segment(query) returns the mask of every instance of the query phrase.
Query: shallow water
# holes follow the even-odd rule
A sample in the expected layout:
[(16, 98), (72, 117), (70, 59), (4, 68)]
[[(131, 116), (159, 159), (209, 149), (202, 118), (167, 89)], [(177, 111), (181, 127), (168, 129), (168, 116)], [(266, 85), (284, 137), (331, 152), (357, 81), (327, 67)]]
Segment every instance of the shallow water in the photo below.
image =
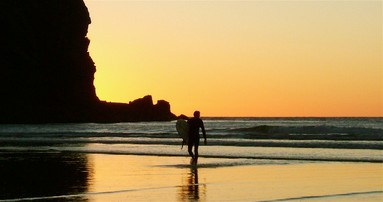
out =
[(383, 168), (381, 163), (324, 162), (259, 159), (200, 158), (198, 166), (190, 166), (188, 157), (151, 156), (91, 154), (69, 152), (35, 153), (20, 152), (22, 153), (0, 153), (0, 201), (156, 201), (248, 201), (338, 201), (363, 199), (363, 201), (381, 201), (383, 197)]

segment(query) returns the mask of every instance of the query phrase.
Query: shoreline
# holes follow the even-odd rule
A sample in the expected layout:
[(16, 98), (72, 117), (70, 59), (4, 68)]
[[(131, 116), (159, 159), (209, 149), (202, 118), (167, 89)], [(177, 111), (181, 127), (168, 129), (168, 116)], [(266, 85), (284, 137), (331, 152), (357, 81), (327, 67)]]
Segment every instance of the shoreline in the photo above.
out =
[(379, 163), (353, 162), (318, 162), (308, 161), (266, 160), (258, 159), (243, 164), (242, 160), (200, 157), (198, 166), (190, 166), (188, 157), (167, 156), (98, 154), (80, 153), (65, 153), (0, 153), (0, 173), (2, 180), (0, 201), (43, 200), (53, 200), (61, 199), (81, 201), (119, 201), (123, 200), (136, 201), (183, 201), (187, 200), (216, 201), (228, 200), (241, 201), (296, 201), (307, 200), (312, 201), (319, 200), (341, 201), (346, 198), (350, 200), (377, 201), (383, 199), (383, 164)]

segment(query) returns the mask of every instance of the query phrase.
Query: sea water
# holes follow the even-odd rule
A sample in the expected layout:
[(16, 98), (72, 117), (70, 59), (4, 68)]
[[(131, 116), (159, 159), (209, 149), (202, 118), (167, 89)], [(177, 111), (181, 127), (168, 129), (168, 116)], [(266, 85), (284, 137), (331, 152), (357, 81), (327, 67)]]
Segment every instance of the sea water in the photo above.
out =
[[(355, 201), (379, 201), (382, 197), (382, 189), (353, 189), (354, 184), (345, 191), (336, 191), (323, 194), (321, 185), (315, 193), (306, 192), (302, 194), (282, 194), (275, 198), (273, 194), (263, 193), (264, 200), (258, 199), (256, 185), (263, 180), (259, 172), (254, 181), (241, 180), (234, 184), (232, 178), (220, 180), (220, 183), (204, 184), (206, 172), (226, 171), (218, 168), (231, 166), (235, 169), (253, 168), (241, 165), (266, 165), (296, 164), (310, 165), (314, 168), (324, 168), (316, 165), (365, 165), (380, 165), (383, 161), (383, 118), (203, 118), (207, 134), (207, 145), (201, 144), (199, 153), (201, 157), (196, 168), (190, 165), (186, 146), (181, 147), (181, 140), (175, 129), (176, 122), (148, 122), (101, 124), (95, 123), (67, 124), (0, 124), (0, 201), (58, 201), (96, 201), (101, 198), (101, 201), (120, 201), (128, 197), (136, 196), (147, 201), (148, 189), (152, 198), (156, 196), (153, 192), (173, 196), (171, 190), (186, 186), (186, 194), (190, 193), (190, 184), (170, 183), (164, 191), (162, 186), (146, 180), (141, 188), (138, 182), (130, 183), (136, 174), (139, 179), (151, 179), (151, 177), (168, 178), (186, 177), (182, 173), (196, 177), (197, 166), (201, 174), (199, 184), (193, 183), (192, 187), (199, 186), (202, 194), (203, 187), (209, 186), (209, 197), (218, 197), (213, 192), (225, 188), (232, 190), (234, 185), (246, 189), (234, 193), (240, 194), (227, 199), (239, 200), (249, 196), (248, 200), (257, 201), (313, 201), (343, 201), (351, 199)], [(162, 159), (154, 167), (126, 166), (132, 162), (120, 162), (123, 156), (98, 154), (109, 154), (132, 155), (131, 158), (139, 158), (143, 155), (149, 155), (156, 159)], [(266, 185), (274, 183), (272, 191), (276, 185), (282, 185), (282, 189), (295, 188), (289, 184), (280, 183), (280, 179), (267, 178)], [(150, 178), (140, 178), (144, 173), (133, 169), (143, 169), (150, 174)], [(97, 181), (104, 171), (110, 169), (104, 180)], [(169, 156), (185, 156), (173, 162), (174, 158), (165, 158)], [(104, 166), (99, 167), (100, 159), (105, 158)], [(154, 176), (152, 174), (153, 169), (157, 172), (165, 172)], [(359, 162), (357, 163), (337, 163), (339, 162)], [(265, 169), (255, 169), (251, 171), (261, 171)], [(105, 166), (112, 162), (113, 167)], [(255, 193), (251, 198), (248, 193)], [(347, 178), (345, 183), (351, 181)], [(96, 189), (97, 185), (102, 188)], [(111, 187), (109, 182), (113, 182)]]
[[(201, 140), (200, 157), (213, 158), (242, 159), (238, 162), (245, 163), (252, 159), (299, 161), (309, 160), (314, 161), (338, 161), (361, 162), (383, 162), (383, 118), (203, 118), (207, 134), (207, 146)], [(140, 155), (169, 156), (188, 156), (186, 145), (181, 149), (181, 141), (175, 129), (175, 121), (170, 122), (145, 122), (104, 124), (94, 123), (64, 124), (4, 124), (0, 125), (0, 152), (71, 152)]]

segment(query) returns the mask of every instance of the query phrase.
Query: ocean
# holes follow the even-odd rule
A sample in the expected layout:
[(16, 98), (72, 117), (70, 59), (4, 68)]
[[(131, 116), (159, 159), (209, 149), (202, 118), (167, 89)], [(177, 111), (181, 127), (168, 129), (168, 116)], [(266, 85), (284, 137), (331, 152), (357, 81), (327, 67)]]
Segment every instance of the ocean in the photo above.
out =
[[(199, 152), (201, 157), (211, 158), (237, 159), (229, 162), (237, 164), (250, 164), (255, 160), (318, 161), (363, 162), (383, 162), (383, 118), (203, 118), (207, 134), (208, 141), (206, 146), (201, 143)], [(186, 145), (181, 149), (181, 140), (176, 132), (175, 121), (171, 122), (143, 122), (103, 124), (93, 123), (65, 124), (40, 124), (36, 125), (20, 124), (6, 124), (0, 125), (0, 152), (4, 153), (21, 152), (37, 152), (41, 153), (66, 152), (108, 154), (166, 156), (188, 156)]]
[(0, 124), (0, 201), (93, 201), (231, 201), (355, 201), (381, 201), (383, 196), (382, 185), (383, 139), (383, 118), (203, 118), (207, 134), (207, 145), (201, 144), (199, 151), (200, 156), (198, 166), (191, 165), (186, 146), (181, 147), (181, 140), (176, 131), (176, 121), (168, 122), (147, 122), (102, 124), (94, 123), (68, 124)]

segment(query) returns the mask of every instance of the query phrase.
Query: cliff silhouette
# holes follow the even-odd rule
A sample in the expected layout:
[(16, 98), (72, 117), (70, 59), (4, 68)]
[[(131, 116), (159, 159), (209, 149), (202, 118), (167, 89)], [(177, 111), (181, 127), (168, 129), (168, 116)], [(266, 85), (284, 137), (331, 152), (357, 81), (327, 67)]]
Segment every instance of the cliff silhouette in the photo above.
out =
[(175, 115), (170, 110), (170, 103), (161, 100), (154, 104), (150, 95), (129, 103), (112, 103), (98, 100), (93, 82), (96, 69), (95, 65), (88, 51), (90, 41), (87, 37), (88, 26), (91, 22), (89, 12), (83, 0), (0, 0), (0, 23), (2, 27), (0, 34), (0, 91), (1, 95), (0, 104), (0, 123), (35, 123), (58, 122), (113, 122), (136, 121), (165, 121), (174, 119)]

